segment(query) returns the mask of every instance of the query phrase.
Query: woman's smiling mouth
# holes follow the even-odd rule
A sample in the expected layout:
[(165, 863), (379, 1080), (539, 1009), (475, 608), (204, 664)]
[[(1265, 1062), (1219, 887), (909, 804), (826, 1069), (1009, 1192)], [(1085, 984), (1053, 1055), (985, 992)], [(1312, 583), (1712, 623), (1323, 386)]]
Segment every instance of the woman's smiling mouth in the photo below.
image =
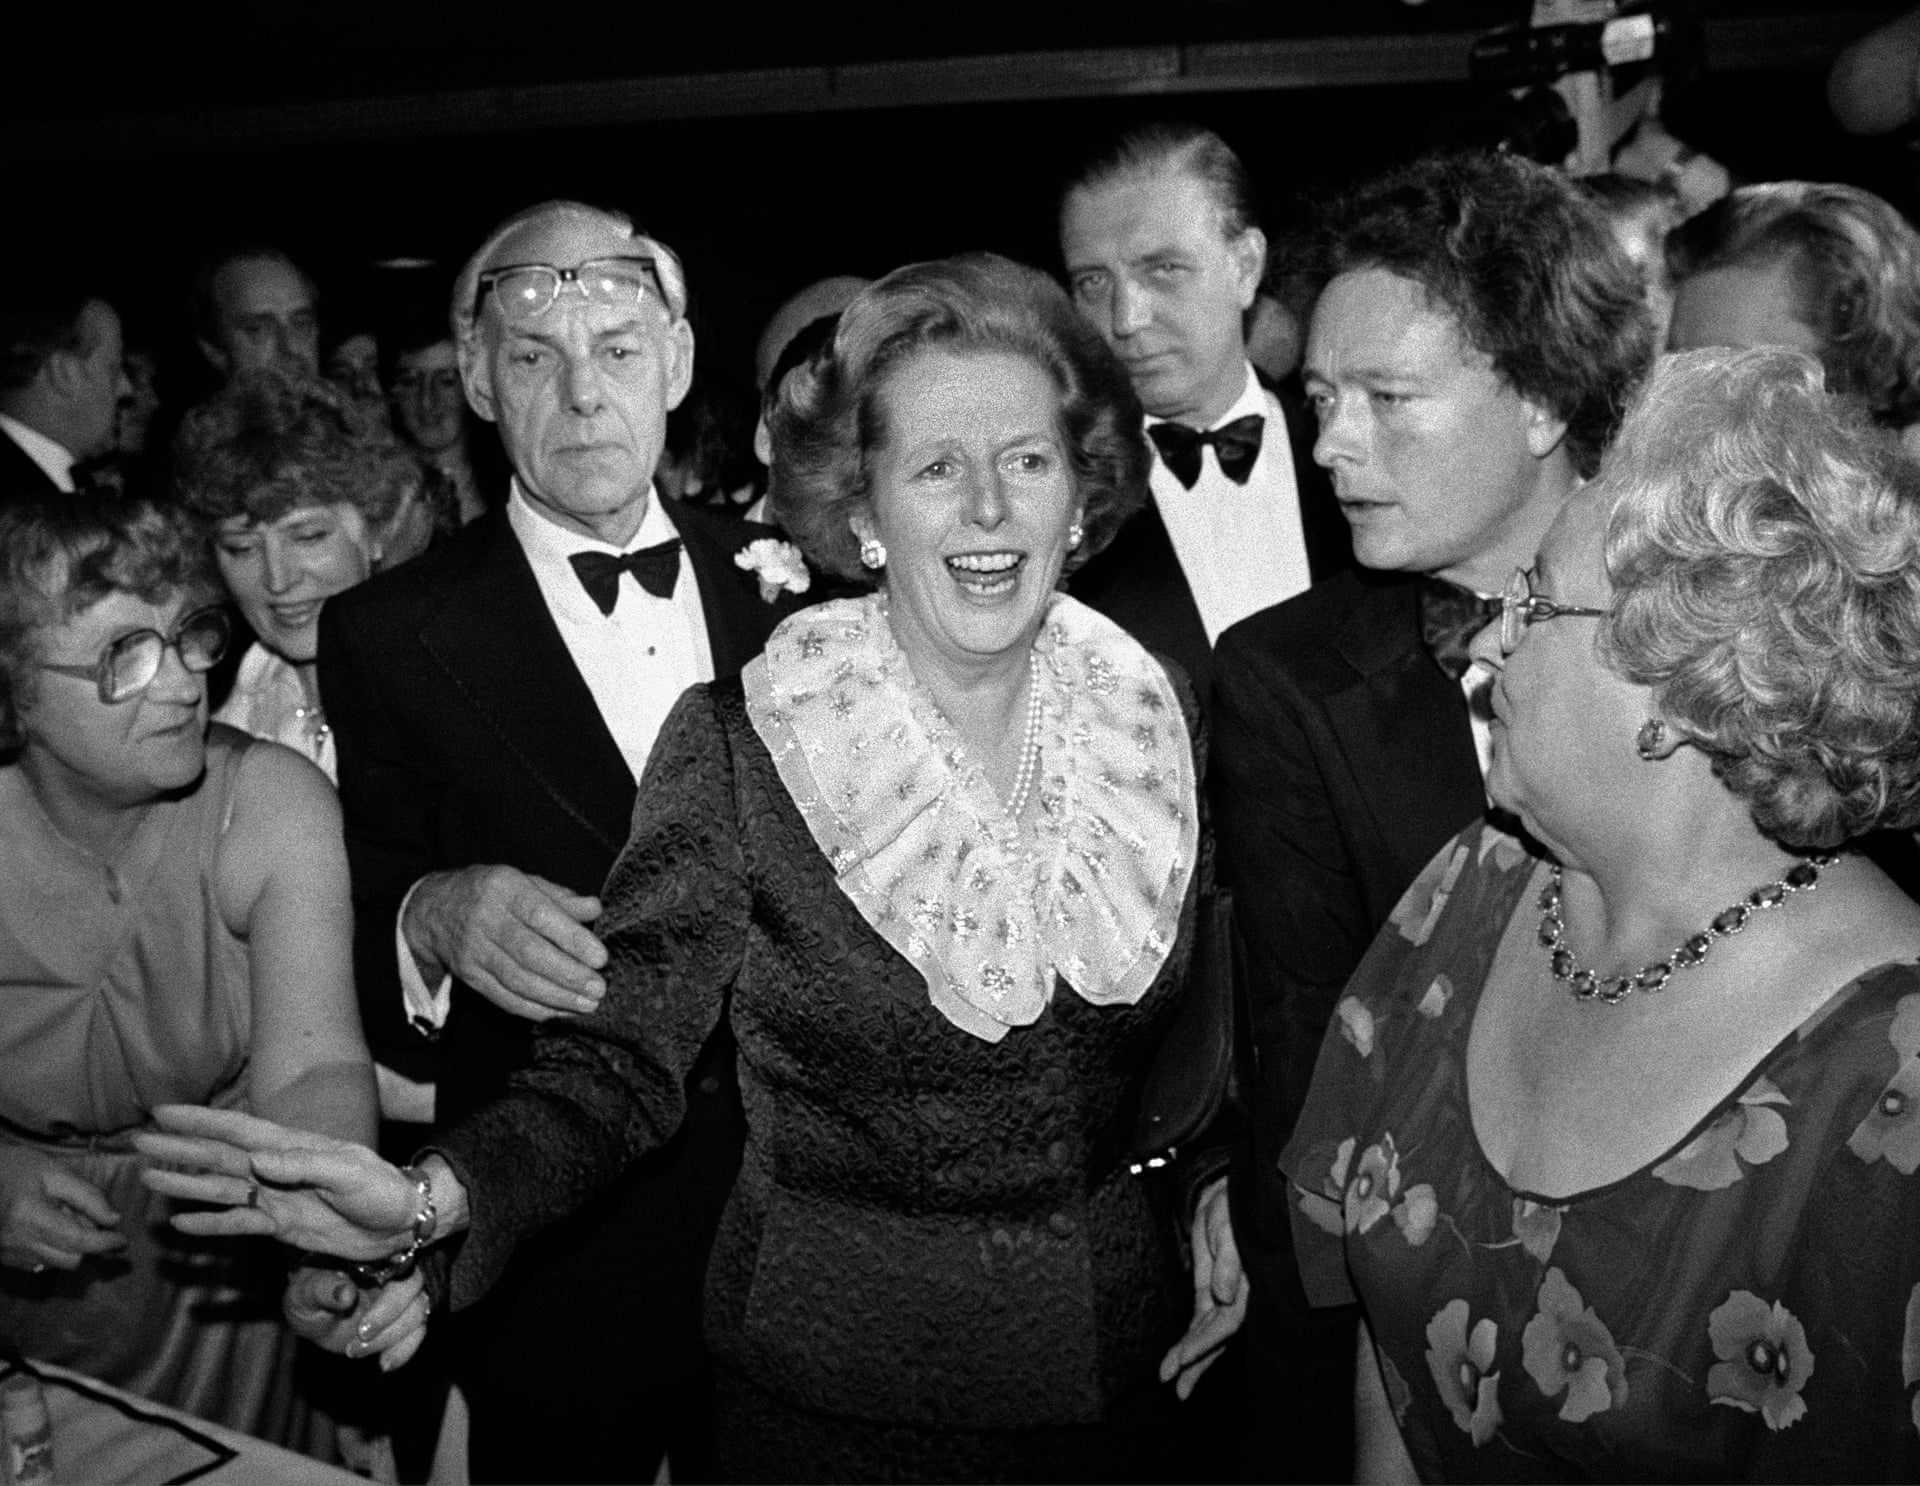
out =
[(1017, 584), (1019, 572), (1026, 560), (1024, 553), (1009, 551), (957, 553), (944, 559), (948, 569), (962, 588), (972, 594), (983, 597), (994, 597), (1011, 591)]

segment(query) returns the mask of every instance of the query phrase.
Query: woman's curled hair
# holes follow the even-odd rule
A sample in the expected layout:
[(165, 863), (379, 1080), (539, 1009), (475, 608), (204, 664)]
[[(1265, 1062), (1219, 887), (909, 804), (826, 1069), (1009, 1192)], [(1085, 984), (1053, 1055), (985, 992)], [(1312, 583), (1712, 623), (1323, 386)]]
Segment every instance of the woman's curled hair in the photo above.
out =
[(300, 506), (354, 505), (374, 530), (382, 529), (422, 477), (421, 468), (390, 431), (373, 422), (344, 392), (318, 377), (291, 377), (269, 369), (240, 378), (186, 415), (175, 441), (175, 485), (182, 502), (210, 527), (231, 518), (270, 523)]
[(1852, 404), (1826, 394), (1821, 366), (1797, 350), (1698, 350), (1662, 358), (1630, 413), (1598, 479), (1611, 508), (1605, 551), (1616, 602), (1601, 630), (1601, 655), (1624, 678), (1652, 688), (1663, 718), (1708, 755), (1719, 778), (1749, 805), (1759, 829), (1791, 848), (1827, 848), (1876, 828), (1910, 826), (1920, 817), (1920, 472)]
[(967, 354), (1003, 352), (1026, 357), (1047, 373), (1059, 395), (1058, 430), (1083, 508), (1084, 541), (1066, 560), (1069, 570), (1097, 552), (1146, 500), (1150, 454), (1142, 430), (1143, 412), (1124, 369), (1051, 278), (996, 254), (976, 253), (901, 268), (874, 283), (846, 308), (831, 342), (786, 378), (769, 421), (774, 451), (769, 511), (817, 565), (845, 579), (872, 579), (861, 567), (849, 517), (870, 497), (874, 459), (888, 438), (885, 395), (892, 374), (922, 350)]

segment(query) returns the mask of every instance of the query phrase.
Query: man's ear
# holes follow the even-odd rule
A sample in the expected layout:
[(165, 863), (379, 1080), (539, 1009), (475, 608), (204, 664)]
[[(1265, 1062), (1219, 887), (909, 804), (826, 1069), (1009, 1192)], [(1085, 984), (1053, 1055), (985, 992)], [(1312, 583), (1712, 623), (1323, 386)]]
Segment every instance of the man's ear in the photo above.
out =
[(675, 321), (669, 332), (666, 386), (666, 409), (671, 410), (678, 407), (690, 390), (694, 365), (694, 338), (691, 326), (685, 317)]
[(223, 377), (231, 375), (231, 363), (226, 351), (214, 342), (204, 337), (196, 337), (196, 342), (201, 352), (211, 366)]
[(71, 402), (84, 394), (83, 383), (87, 372), (88, 355), (84, 352), (62, 347), (54, 350), (41, 364), (37, 376), (48, 392), (61, 402)]
[(1256, 226), (1248, 228), (1228, 243), (1229, 259), (1233, 266), (1239, 307), (1243, 312), (1251, 307), (1258, 292), (1266, 266), (1268, 246), (1264, 232)]
[(493, 389), (490, 357), (482, 336), (476, 334), (461, 338), (457, 348), (458, 365), (467, 402), (477, 416), (490, 423), (497, 422), (496, 402)]
[(1522, 398), (1527, 420), (1526, 435), (1529, 452), (1537, 459), (1546, 459), (1563, 445), (1567, 429), (1566, 421), (1542, 404)]

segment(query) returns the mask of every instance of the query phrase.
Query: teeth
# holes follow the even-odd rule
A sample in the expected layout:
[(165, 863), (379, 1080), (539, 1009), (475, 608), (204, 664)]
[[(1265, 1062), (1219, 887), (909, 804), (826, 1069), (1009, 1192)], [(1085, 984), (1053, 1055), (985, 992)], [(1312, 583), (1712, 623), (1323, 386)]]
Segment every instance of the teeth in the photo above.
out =
[(1021, 559), (1017, 553), (993, 553), (989, 554), (968, 554), (950, 557), (946, 560), (951, 566), (969, 571), (984, 573), (995, 573), (1008, 571), (1017, 566)]

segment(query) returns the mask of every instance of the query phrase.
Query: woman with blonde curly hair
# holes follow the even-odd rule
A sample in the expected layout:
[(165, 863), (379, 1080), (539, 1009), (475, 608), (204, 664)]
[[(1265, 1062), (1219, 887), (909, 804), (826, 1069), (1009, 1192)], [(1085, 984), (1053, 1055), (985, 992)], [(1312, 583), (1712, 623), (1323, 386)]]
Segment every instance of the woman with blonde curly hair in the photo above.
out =
[(1441, 852), (1413, 885), (1349, 985), (1283, 1166), (1296, 1187), (1300, 1265), (1316, 1302), (1360, 1299), (1367, 1319), (1356, 1378), (1362, 1479), (1913, 1479), (1920, 1470), (1912, 1362), (1920, 1346), (1920, 910), (1848, 841), (1920, 817), (1920, 477), (1792, 350), (1687, 352), (1661, 361), (1594, 481), (1570, 502), (1474, 650), (1496, 673), (1490, 794), (1526, 831), (1476, 825)]

